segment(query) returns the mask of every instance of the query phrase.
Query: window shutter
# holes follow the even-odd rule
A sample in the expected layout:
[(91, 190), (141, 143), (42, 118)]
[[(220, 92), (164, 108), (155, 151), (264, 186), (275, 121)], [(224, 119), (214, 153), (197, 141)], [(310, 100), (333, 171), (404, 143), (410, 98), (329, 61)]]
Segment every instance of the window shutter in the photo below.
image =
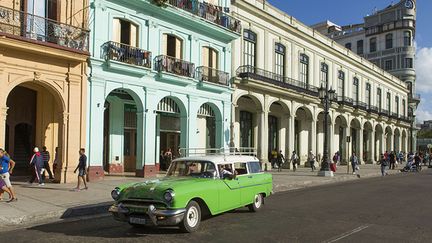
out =
[(139, 46), (137, 45), (138, 40), (137, 35), (137, 26), (133, 24), (130, 24), (130, 45), (134, 47), (135, 47)]
[(163, 34), (162, 36), (161, 51), (162, 55), (167, 55), (167, 38), (168, 38), (167, 34)]
[(209, 67), (209, 48), (207, 47), (203, 47), (202, 50), (202, 65), (206, 67)]
[(212, 57), (211, 69), (212, 68), (217, 69), (218, 67), (218, 53), (217, 51), (212, 49), (211, 51), (212, 53), (211, 57)]
[(119, 43), (122, 41), (120, 40), (121, 30), (120, 19), (118, 19), (114, 18), (113, 21), (113, 25), (112, 40), (115, 42)]
[(182, 59), (182, 41), (180, 39), (176, 38), (175, 57), (178, 59)]

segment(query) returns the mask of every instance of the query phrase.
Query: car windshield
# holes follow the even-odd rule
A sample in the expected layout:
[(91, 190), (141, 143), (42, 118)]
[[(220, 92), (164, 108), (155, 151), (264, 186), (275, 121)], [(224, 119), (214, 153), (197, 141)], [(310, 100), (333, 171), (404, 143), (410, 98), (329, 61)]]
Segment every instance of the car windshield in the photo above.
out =
[(167, 173), (168, 178), (169, 177), (186, 177), (190, 176), (191, 177), (208, 178), (212, 178), (217, 175), (216, 174), (216, 169), (215, 165), (211, 162), (205, 161), (176, 161), (171, 164)]

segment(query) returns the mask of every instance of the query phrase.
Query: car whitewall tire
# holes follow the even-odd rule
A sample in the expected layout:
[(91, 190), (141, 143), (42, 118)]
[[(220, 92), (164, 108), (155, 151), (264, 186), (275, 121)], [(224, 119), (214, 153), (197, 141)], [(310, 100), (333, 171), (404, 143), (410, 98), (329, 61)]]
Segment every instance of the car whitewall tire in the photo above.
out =
[(182, 231), (189, 233), (193, 232), (197, 230), (200, 224), (201, 218), (201, 209), (198, 203), (194, 201), (190, 201), (192, 202), (189, 202), (186, 208), (186, 212), (185, 212), (183, 220), (180, 224), (180, 227)]
[(263, 195), (261, 194), (256, 194), (254, 197), (253, 203), (247, 206), (251, 212), (256, 212), (262, 208), (264, 201)]

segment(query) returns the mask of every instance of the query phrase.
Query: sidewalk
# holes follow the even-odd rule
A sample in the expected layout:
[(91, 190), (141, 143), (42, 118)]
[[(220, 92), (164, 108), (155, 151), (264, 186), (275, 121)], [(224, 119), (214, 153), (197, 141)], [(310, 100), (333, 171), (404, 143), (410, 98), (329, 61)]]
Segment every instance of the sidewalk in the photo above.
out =
[[(19, 199), (17, 202), (10, 203), (0, 202), (0, 225), (7, 226), (15, 226), (19, 225), (32, 224), (49, 220), (54, 220), (105, 213), (113, 201), (110, 195), (111, 190), (120, 184), (130, 182), (137, 182), (150, 179), (146, 178), (108, 176), (103, 180), (91, 183), (89, 183), (89, 189), (77, 192), (72, 190), (77, 184), (51, 184), (47, 183), (44, 187), (40, 187), (36, 184), (30, 185), (21, 181), (13, 184)], [(330, 178), (318, 177), (316, 172), (311, 172), (309, 168), (298, 168), (296, 172), (284, 170), (282, 172), (272, 171), (274, 187), (274, 192), (279, 192), (332, 183), (351, 180), (359, 180), (356, 176), (351, 174), (347, 174), (346, 166), (340, 166), (334, 177)], [(376, 165), (362, 165), (360, 170), (361, 178), (375, 177), (380, 176), (380, 168)], [(394, 174), (399, 173), (399, 170), (389, 170), (389, 174)]]

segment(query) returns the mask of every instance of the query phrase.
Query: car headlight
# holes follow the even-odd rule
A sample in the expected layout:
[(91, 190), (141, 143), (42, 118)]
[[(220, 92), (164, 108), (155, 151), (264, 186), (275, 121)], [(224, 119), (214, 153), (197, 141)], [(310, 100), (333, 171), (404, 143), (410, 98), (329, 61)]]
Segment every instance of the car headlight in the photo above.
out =
[(117, 200), (119, 198), (120, 194), (120, 190), (117, 186), (111, 193), (111, 197), (115, 200)]
[(164, 200), (167, 202), (171, 202), (173, 199), (175, 195), (175, 193), (173, 191), (169, 190), (165, 192), (164, 195)]

